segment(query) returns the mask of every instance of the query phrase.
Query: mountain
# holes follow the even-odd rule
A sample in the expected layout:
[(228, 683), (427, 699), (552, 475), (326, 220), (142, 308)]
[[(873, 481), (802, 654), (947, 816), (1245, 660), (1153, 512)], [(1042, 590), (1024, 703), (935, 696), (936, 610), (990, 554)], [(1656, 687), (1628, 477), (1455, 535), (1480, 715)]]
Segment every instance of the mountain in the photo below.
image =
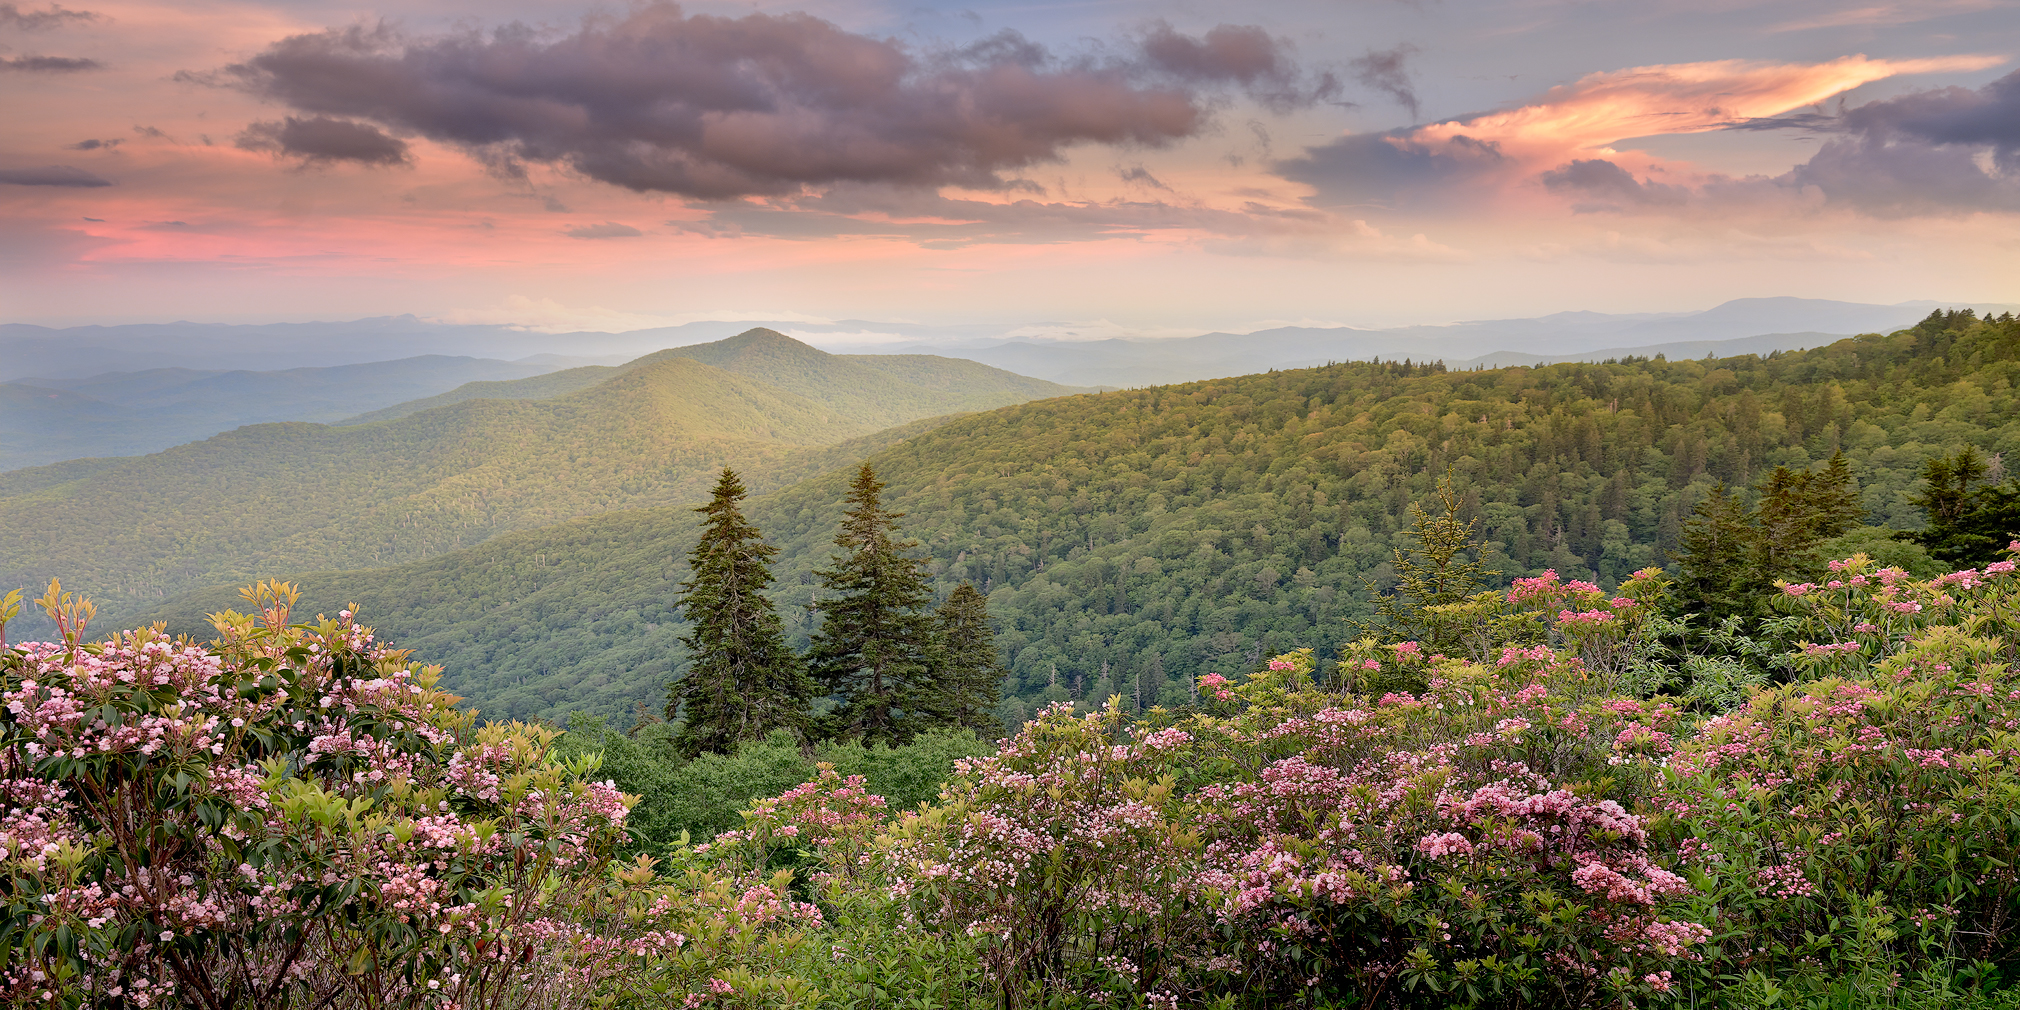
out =
[(1678, 342), (1632, 347), (1615, 347), (1551, 354), (1502, 351), (1448, 364), (1453, 368), (1500, 367), (1515, 365), (1539, 365), (1570, 361), (1592, 362), (1633, 357), (1653, 358), (1659, 355), (1671, 359), (1711, 357), (1720, 358), (1749, 354), (1766, 355), (1776, 352), (1827, 346), (1852, 335), (1809, 331), (1805, 332), (1765, 334), (1728, 340)]
[[(1934, 306), (1925, 302), (1888, 306), (1793, 298), (1736, 299), (1702, 312), (1657, 315), (1569, 312), (1528, 319), (1504, 319), (1374, 329), (1288, 326), (1240, 334), (1219, 332), (1184, 338), (1077, 341), (1014, 341), (950, 352), (1051, 381), (1087, 385), (1130, 386), (1187, 381), (1270, 368), (1301, 368), (1337, 361), (1385, 358), (1504, 364), (1535, 357), (1653, 355), (1657, 346), (1688, 345), (1818, 330), (1841, 334), (1889, 332), (1922, 319)], [(1998, 305), (1986, 312), (2009, 311), (2020, 306)]]
[[(147, 456), (79, 461), (0, 474), (0, 585), (38, 584), (57, 574), (112, 608), (131, 607), (197, 586), (304, 568), (386, 565), (475, 545), (498, 533), (607, 510), (697, 500), (721, 467), (736, 467), (754, 490), (768, 490), (860, 458), (971, 402), (970, 389), (935, 393), (764, 330), (613, 370), (598, 384), (548, 399), (471, 399), (384, 422), (341, 427), (302, 423), (252, 425)], [(704, 355), (823, 394), (823, 400), (703, 363)], [(1057, 388), (1010, 377), (1030, 389)]]
[(95, 374), (84, 378), (31, 378), (0, 384), (0, 471), (66, 459), (148, 453), (248, 424), (289, 420), (331, 422), (368, 409), (427, 396), (478, 380), (517, 379), (550, 371), (551, 364), (433, 355), (389, 361), (265, 372), (167, 368)]
[[(1309, 645), (1326, 655), (1353, 637), (1370, 588), (1394, 582), (1387, 560), (1409, 510), (1449, 468), (1486, 543), (1485, 561), (1508, 578), (1554, 570), (1611, 585), (1634, 569), (1663, 563), (1691, 509), (1718, 481), (1744, 488), (1776, 464), (1810, 465), (1843, 448), (1853, 460), (1870, 524), (1912, 529), (1922, 522), (1912, 498), (1923, 460), (1969, 443), (1989, 452), (2020, 452), (2020, 323), (1949, 315), (1896, 334), (1765, 356), (1447, 371), (1438, 366), (1355, 363), (1027, 403), (955, 419), (869, 454), (908, 533), (922, 541), (940, 594), (967, 579), (986, 589), (1010, 671), (1008, 716), (1051, 700), (1123, 695), (1130, 703), (1180, 699), (1195, 676), (1248, 669), (1258, 658)], [(269, 570), (301, 580), (311, 609), (332, 610), (354, 601), (381, 632), (447, 666), (445, 684), (494, 716), (557, 718), (579, 708), (624, 721), (639, 702), (655, 708), (684, 659), (673, 602), (695, 525), (684, 507), (604, 512), (402, 566), (364, 571)], [(790, 630), (805, 643), (816, 567), (828, 561), (848, 473), (831, 472), (752, 500), (748, 512), (781, 549), (777, 601)], [(202, 613), (233, 605), (230, 586), (177, 599), (143, 616), (200, 631)]]
[(625, 372), (674, 357), (696, 360), (731, 373), (743, 375), (798, 394), (863, 423), (883, 428), (931, 414), (982, 410), (1038, 398), (1090, 391), (1031, 378), (966, 360), (928, 355), (831, 355), (767, 328), (754, 328), (730, 339), (657, 351), (616, 367), (582, 367), (517, 381), (472, 383), (430, 398), (397, 405), (354, 417), (347, 424), (389, 419), (467, 399), (484, 398), (544, 399), (583, 389)]
[[(1011, 339), (1029, 331), (1066, 335), (1085, 331), (1074, 325), (940, 324), (863, 320), (805, 321), (702, 321), (622, 332), (545, 332), (504, 325), (443, 323), (408, 315), (327, 322), (233, 325), (183, 322), (59, 328), (0, 323), (0, 381), (94, 375), (114, 360), (131, 369), (167, 367), (270, 370), (358, 363), (430, 354), (519, 360), (542, 354), (581, 359), (562, 364), (617, 364), (653, 350), (716, 341), (759, 326), (828, 347), (941, 355), (972, 360), (1020, 374), (1075, 386), (1133, 386), (1374, 357), (1461, 360), (1501, 351), (1550, 354), (1807, 331), (1838, 333), (1888, 332), (1912, 323), (1937, 306), (1929, 301), (1882, 305), (1799, 298), (1736, 299), (1701, 312), (1643, 313), (1560, 312), (1545, 316), (1382, 328), (1280, 327), (1248, 333), (1209, 333), (1182, 339)], [(2020, 309), (2020, 305), (1979, 306), (1991, 313)]]

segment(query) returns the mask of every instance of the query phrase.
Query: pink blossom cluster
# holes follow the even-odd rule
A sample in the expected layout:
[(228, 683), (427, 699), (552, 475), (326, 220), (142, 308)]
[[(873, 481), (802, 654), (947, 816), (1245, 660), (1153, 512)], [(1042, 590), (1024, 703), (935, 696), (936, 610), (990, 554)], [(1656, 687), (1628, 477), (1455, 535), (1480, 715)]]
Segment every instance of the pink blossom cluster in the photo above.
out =
[[(209, 647), (142, 631), (79, 647), (28, 642), (0, 655), (0, 866), (10, 893), (46, 909), (29, 923), (30, 935), (65, 930), (72, 946), (35, 944), (30, 973), (9, 975), (7, 997), (31, 1001), (127, 999), (146, 1007), (192, 986), (210, 986), (212, 973), (309, 985), (325, 958), (343, 955), (364, 929), (399, 929), (418, 939), (420, 955), (469, 979), (505, 968), (506, 946), (490, 941), (530, 912), (541, 881), (595, 873), (619, 835), (630, 801), (608, 784), (587, 781), (546, 762), (546, 738), (526, 727), (479, 727), (423, 672), (345, 616), (311, 626), (223, 622), (228, 638)], [(489, 908), (465, 898), (477, 881), (521, 884)], [(298, 936), (293, 953), (271, 947), (278, 935)], [(149, 941), (127, 942), (136, 927)]]

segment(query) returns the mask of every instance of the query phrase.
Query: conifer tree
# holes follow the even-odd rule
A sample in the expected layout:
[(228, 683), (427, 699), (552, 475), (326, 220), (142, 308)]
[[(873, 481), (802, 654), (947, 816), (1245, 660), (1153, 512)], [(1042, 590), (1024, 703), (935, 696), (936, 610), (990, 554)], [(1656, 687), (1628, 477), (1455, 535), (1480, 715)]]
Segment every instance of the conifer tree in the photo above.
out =
[(1857, 527), (1864, 513), (1848, 460), (1838, 452), (1821, 472), (1779, 466), (1767, 476), (1760, 491), (1760, 506), (1752, 509), (1721, 482), (1694, 510), (1680, 537), (1683, 552), (1670, 555), (1683, 567), (1678, 598), (1710, 618), (1706, 627), (1727, 616), (1762, 617), (1763, 591), (1778, 577), (1796, 581), (1818, 577), (1825, 563), (1817, 551), (1824, 541)]
[(1710, 616), (1704, 627), (1714, 627), (1717, 619), (1727, 616), (1752, 616), (1756, 603), (1755, 581), (1760, 535), (1753, 510), (1720, 481), (1708, 497), (1696, 505), (1680, 536), (1681, 551), (1669, 555), (1682, 567), (1677, 597), (1694, 611)]
[(1436, 485), (1436, 504), (1440, 514), (1433, 515), (1420, 504), (1411, 504), (1412, 528), (1397, 535), (1415, 543), (1411, 548), (1394, 548), (1391, 563), (1399, 579), (1391, 594), (1377, 598), (1374, 621), (1362, 623), (1360, 631), (1386, 641), (1419, 640), (1433, 651), (1458, 651), (1460, 629), (1443, 625), (1425, 608), (1462, 602), (1502, 573), (1488, 569), (1479, 558), (1474, 537), (1477, 520), (1460, 520), (1461, 505), (1449, 473)]
[(761, 531), (744, 517), (737, 504), (747, 493), (734, 471), (724, 469), (708, 504), (694, 510), (706, 516), (699, 541), (690, 553), (691, 578), (681, 584), (682, 595), (678, 604), (694, 627), (681, 641), (693, 652), (687, 675), (669, 685), (667, 718), (683, 717), (674, 744), (689, 757), (705, 752), (728, 753), (742, 742), (761, 739), (777, 728), (804, 735), (814, 686), (800, 658), (787, 646), (779, 616), (763, 591), (773, 580), (769, 562), (780, 550), (763, 541)]
[(897, 522), (904, 514), (886, 510), (881, 503), (882, 484), (866, 462), (850, 485), (842, 527), (833, 543), (843, 551), (832, 559), (832, 567), (815, 571), (825, 595), (815, 603), (822, 623), (813, 637), (807, 666), (823, 688), (840, 699), (840, 705), (824, 718), (826, 733), (841, 738), (901, 745), (933, 721), (930, 680), (933, 651), (933, 624), (927, 607), (932, 597), (919, 561), (908, 555), (918, 542), (897, 539)]
[(1000, 698), (1000, 688), (1005, 675), (984, 598), (969, 582), (959, 585), (935, 614), (939, 649), (933, 686), (935, 721), (992, 735), (1000, 728), (996, 711)]
[(1957, 565), (1974, 566), (1999, 559), (2005, 546), (2020, 535), (2020, 480), (2009, 479), (2000, 482), (1992, 466), (1969, 445), (1950, 457), (1936, 457), (1925, 464), (1923, 473), (1924, 487), (1922, 494), (1909, 500), (1923, 509), (1928, 521), (1924, 530), (1896, 535), (1921, 544), (1936, 558)]

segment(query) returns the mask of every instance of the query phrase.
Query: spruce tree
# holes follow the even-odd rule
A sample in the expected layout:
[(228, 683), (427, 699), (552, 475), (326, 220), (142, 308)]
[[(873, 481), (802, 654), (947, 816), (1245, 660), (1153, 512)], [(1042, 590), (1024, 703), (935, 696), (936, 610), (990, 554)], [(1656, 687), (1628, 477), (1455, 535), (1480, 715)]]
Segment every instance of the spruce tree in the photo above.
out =
[(1707, 615), (1706, 627), (1714, 627), (1719, 619), (1729, 616), (1751, 617), (1759, 605), (1756, 563), (1760, 553), (1760, 533), (1754, 511), (1721, 481), (1707, 498), (1696, 505), (1680, 536), (1681, 551), (1669, 554), (1682, 567), (1677, 596), (1690, 610)]
[(1898, 534), (1899, 538), (1920, 543), (1933, 557), (1959, 566), (1974, 566), (2000, 559), (2007, 544), (2020, 536), (2020, 480), (1999, 481), (1990, 464), (1968, 445), (1951, 457), (1937, 457), (1924, 464), (1924, 492), (1910, 501), (1924, 510), (1927, 520), (1925, 530)]
[(984, 597), (969, 582), (959, 585), (935, 614), (939, 648), (933, 685), (935, 722), (966, 728), (991, 736), (1001, 729), (996, 713), (1004, 673)]
[(1779, 466), (1768, 476), (1755, 520), (1758, 529), (1752, 578), (1763, 587), (1777, 578), (1801, 580), (1820, 575), (1825, 561), (1816, 554), (1823, 541), (1842, 534), (1857, 526), (1864, 514), (1848, 461), (1841, 452), (1835, 454), (1821, 473)]
[(866, 463), (850, 486), (843, 522), (834, 544), (842, 550), (829, 568), (815, 571), (825, 595), (815, 603), (822, 623), (813, 637), (807, 665), (820, 684), (841, 703), (823, 719), (829, 736), (902, 745), (933, 720), (930, 680), (934, 634), (928, 606), (932, 597), (919, 561), (908, 555), (919, 544), (897, 538), (897, 522), (904, 514), (886, 510), (881, 503), (882, 484)]
[(690, 553), (691, 578), (681, 584), (679, 606), (692, 623), (692, 631), (680, 640), (693, 652), (687, 675), (669, 685), (667, 718), (684, 718), (675, 736), (676, 746), (689, 757), (705, 752), (727, 753), (743, 742), (761, 739), (777, 728), (804, 735), (814, 686), (800, 659), (786, 644), (781, 621), (763, 590), (773, 581), (769, 563), (779, 550), (763, 541), (761, 531), (744, 517), (737, 504), (747, 494), (734, 471), (724, 469), (708, 504), (694, 510), (706, 516), (698, 543)]
[[(1434, 515), (1419, 504), (1411, 504), (1412, 528), (1396, 535), (1414, 545), (1393, 549), (1391, 563), (1399, 579), (1391, 594), (1377, 598), (1374, 621), (1360, 622), (1360, 633), (1387, 641), (1418, 640), (1433, 652), (1458, 652), (1462, 630), (1427, 613), (1429, 607), (1462, 602), (1502, 573), (1484, 567), (1474, 536), (1478, 520), (1458, 518), (1462, 508), (1449, 473), (1438, 482), (1435, 494), (1439, 514)], [(1371, 593), (1377, 591), (1373, 581), (1368, 582)]]

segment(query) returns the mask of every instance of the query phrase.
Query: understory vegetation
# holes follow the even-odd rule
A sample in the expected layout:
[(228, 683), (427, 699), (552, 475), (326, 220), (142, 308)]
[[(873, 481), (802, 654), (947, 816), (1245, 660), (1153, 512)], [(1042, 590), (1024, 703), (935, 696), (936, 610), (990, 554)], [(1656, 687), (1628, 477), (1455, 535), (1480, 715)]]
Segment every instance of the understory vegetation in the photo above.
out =
[[(296, 622), (290, 586), (249, 588), (253, 614), (219, 613), (209, 644), (144, 631), (88, 642), (89, 605), (52, 586), (41, 602), (61, 639), (0, 652), (1, 985), (11, 1003), (71, 1007), (1195, 1007), (2020, 1007), (2020, 666), (2020, 577), (2011, 558), (1925, 580), (1858, 554), (1766, 591), (1788, 649), (1770, 664), (1780, 682), (1671, 695), (1729, 655), (1676, 651), (1670, 578), (1647, 568), (1607, 589), (1551, 571), (1425, 609), (1471, 630), (1445, 646), (1361, 637), (1326, 662), (1291, 649), (1246, 675), (1200, 677), (1197, 704), (1131, 714), (1116, 696), (1094, 711), (1052, 706), (996, 746), (938, 733), (899, 749), (837, 745), (805, 754), (784, 735), (683, 764), (651, 755), (672, 745), (663, 723), (623, 736), (582, 721), (563, 737), (538, 726), (475, 723), (410, 656), (379, 644), (353, 613)], [(725, 795), (759, 795), (722, 834)]]

